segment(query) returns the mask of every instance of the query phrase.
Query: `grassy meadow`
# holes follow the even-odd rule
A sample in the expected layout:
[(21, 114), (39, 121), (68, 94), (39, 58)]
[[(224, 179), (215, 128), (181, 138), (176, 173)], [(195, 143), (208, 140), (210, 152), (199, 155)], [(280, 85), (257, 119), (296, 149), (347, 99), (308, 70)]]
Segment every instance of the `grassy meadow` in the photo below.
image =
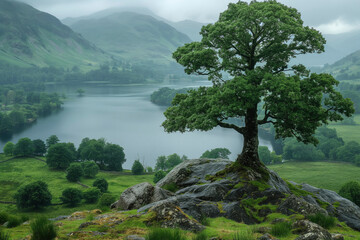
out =
[(336, 129), (338, 136), (342, 137), (345, 142), (354, 141), (360, 143), (360, 114), (356, 114), (355, 116), (354, 114), (354, 120), (356, 123), (356, 125), (345, 125), (335, 124), (331, 124), (327, 127)]

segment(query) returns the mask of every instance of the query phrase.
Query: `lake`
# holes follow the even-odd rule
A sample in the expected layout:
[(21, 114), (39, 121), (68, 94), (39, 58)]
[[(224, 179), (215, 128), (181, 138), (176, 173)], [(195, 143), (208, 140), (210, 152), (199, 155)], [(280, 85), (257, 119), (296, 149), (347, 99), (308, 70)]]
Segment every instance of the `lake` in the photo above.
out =
[[(125, 154), (127, 160), (123, 167), (130, 170), (134, 160), (139, 159), (146, 166), (154, 167), (158, 156), (176, 153), (181, 156), (185, 155), (189, 158), (199, 158), (203, 152), (217, 147), (228, 148), (232, 153), (230, 157), (233, 161), (241, 151), (243, 139), (241, 135), (230, 129), (216, 128), (212, 131), (204, 132), (199, 131), (184, 133), (166, 133), (160, 124), (165, 120), (163, 113), (166, 108), (158, 106), (150, 102), (150, 94), (165, 85), (109, 86), (94, 84), (82, 86), (48, 86), (48, 91), (52, 92), (65, 93), (67, 97), (62, 110), (47, 117), (38, 119), (32, 126), (19, 133), (14, 135), (10, 141), (16, 143), (20, 138), (27, 137), (31, 139), (45, 139), (54, 134), (58, 136), (61, 142), (73, 142), (77, 147), (84, 137), (99, 139), (104, 137), (107, 142), (118, 144), (124, 148)], [(173, 88), (192, 87), (209, 84), (209, 81), (199, 83), (187, 83), (180, 85), (166, 85)], [(77, 87), (85, 90), (84, 96), (78, 97), (76, 93)], [(271, 143), (260, 138), (260, 144), (267, 146), (271, 149)], [(0, 142), (2, 147), (6, 142)]]

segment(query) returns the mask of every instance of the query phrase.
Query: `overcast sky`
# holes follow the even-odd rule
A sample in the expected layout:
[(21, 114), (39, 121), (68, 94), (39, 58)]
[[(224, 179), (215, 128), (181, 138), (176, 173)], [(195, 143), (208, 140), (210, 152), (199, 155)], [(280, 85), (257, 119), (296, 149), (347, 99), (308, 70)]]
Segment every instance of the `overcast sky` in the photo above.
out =
[[(217, 20), (219, 13), (225, 10), (229, 2), (237, 2), (237, 0), (20, 0), (27, 3), (38, 9), (54, 15), (60, 19), (68, 17), (75, 17), (89, 14), (112, 7), (143, 7), (148, 8), (156, 14), (167, 19), (174, 21), (189, 19), (202, 22), (213, 22)], [(360, 16), (359, 12), (360, 6), (360, 0), (279, 0), (279, 1), (296, 8), (300, 11), (306, 24), (317, 28), (324, 33), (336, 34), (360, 29)]]

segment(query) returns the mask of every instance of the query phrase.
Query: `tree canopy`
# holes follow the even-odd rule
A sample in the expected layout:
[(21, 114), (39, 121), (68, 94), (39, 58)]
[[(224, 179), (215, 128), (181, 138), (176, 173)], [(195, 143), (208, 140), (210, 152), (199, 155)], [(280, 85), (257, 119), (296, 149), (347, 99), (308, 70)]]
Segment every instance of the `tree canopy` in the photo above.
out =
[[(274, 125), (277, 137), (294, 137), (299, 141), (316, 144), (317, 140), (313, 135), (317, 127), (332, 121), (338, 121), (343, 119), (343, 115), (350, 116), (354, 111), (352, 103), (349, 99), (345, 99), (333, 87), (339, 83), (330, 75), (310, 73), (303, 65), (288, 67), (290, 59), (302, 54), (311, 53), (320, 53), (324, 51), (325, 38), (316, 30), (303, 25), (300, 14), (296, 9), (284, 5), (274, 0), (260, 2), (256, 1), (246, 2), (230, 3), (227, 10), (221, 14), (217, 22), (204, 26), (201, 31), (202, 38), (201, 42), (192, 42), (177, 49), (173, 54), (176, 61), (184, 66), (187, 74), (207, 75), (213, 83), (213, 87), (201, 87), (195, 90), (190, 90), (188, 94), (178, 94), (174, 99), (171, 106), (164, 112), (166, 119), (162, 124), (167, 132), (181, 131), (180, 132), (199, 130), (208, 131), (218, 126), (233, 129), (244, 136), (243, 149), (237, 160), (241, 164), (258, 169), (261, 165), (258, 154), (258, 126), (269, 123)], [(239, 125), (230, 122), (233, 118), (242, 120), (243, 124)], [(258, 107), (262, 101), (262, 109), (259, 115)]]

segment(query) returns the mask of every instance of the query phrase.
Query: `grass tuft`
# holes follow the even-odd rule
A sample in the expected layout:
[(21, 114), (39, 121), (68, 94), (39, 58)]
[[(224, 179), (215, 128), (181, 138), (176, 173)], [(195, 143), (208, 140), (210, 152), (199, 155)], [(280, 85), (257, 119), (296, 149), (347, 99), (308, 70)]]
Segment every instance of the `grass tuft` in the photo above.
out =
[(185, 240), (187, 239), (185, 235), (178, 229), (160, 228), (154, 228), (150, 230), (150, 232), (146, 235), (145, 239), (148, 240)]
[(208, 240), (209, 238), (205, 232), (203, 231), (195, 235), (192, 239), (193, 240)]
[(7, 226), (7, 228), (13, 228), (19, 226), (22, 222), (20, 218), (14, 216), (10, 216), (8, 219)]
[(8, 233), (2, 232), (0, 229), (0, 240), (10, 240), (10, 235)]
[(6, 222), (8, 221), (9, 215), (8, 214), (4, 212), (0, 212), (0, 225), (2, 225)]
[(318, 214), (308, 216), (308, 219), (312, 222), (317, 224), (326, 229), (329, 229), (335, 226), (336, 222), (336, 218), (331, 216), (327, 216), (323, 214), (319, 213), (316, 213)]
[(252, 231), (248, 229), (246, 230), (240, 231), (235, 234), (232, 239), (235, 240), (255, 240), (255, 238)]
[(174, 192), (178, 191), (178, 185), (177, 187), (176, 183), (170, 183), (165, 185), (162, 187), (162, 188), (171, 192), (172, 192), (176, 193)]
[(31, 240), (51, 240), (56, 238), (57, 236), (57, 232), (53, 222), (51, 222), (45, 217), (43, 216), (36, 219), (30, 224), (31, 228), (32, 234)]
[(285, 237), (290, 236), (292, 227), (290, 222), (279, 222), (281, 223), (277, 223), (272, 227), (271, 232), (271, 234), (277, 237)]

